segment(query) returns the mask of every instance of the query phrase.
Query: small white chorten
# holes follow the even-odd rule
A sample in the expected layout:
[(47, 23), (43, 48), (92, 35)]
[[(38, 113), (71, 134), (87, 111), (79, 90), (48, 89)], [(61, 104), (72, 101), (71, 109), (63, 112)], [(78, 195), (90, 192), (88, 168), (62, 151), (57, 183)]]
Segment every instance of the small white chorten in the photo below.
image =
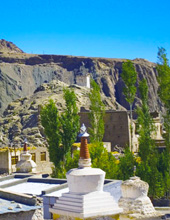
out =
[(148, 219), (152, 220), (157, 219), (161, 215), (159, 212), (155, 211), (155, 209), (152, 204), (151, 201), (148, 196), (147, 197), (149, 187), (148, 183), (144, 182), (145, 181), (140, 180), (140, 178), (136, 176), (135, 176), (133, 177), (132, 177), (128, 180), (124, 181), (121, 186), (122, 194), (122, 196), (119, 201), (119, 205), (122, 209), (123, 207), (123, 212), (120, 216), (120, 220), (136, 219)]
[(27, 141), (25, 138), (24, 143), (24, 150), (22, 154), (21, 153), (21, 158), (16, 165), (17, 172), (24, 173), (32, 172), (36, 172), (36, 166), (37, 166), (35, 162), (32, 160), (32, 156), (27, 150)]
[(90, 135), (86, 132), (86, 128), (83, 123), (81, 128), (81, 132), (79, 136), (81, 139), (81, 144), (79, 164), (79, 168), (73, 169), (67, 172), (66, 177), (67, 175), (67, 180), (69, 189), (69, 193), (64, 193), (56, 202), (52, 208), (50, 208), (50, 212), (67, 217), (89, 218), (94, 217), (102, 216), (113, 215), (117, 214), (123, 211), (123, 209), (119, 208), (117, 203), (114, 200), (110, 193), (103, 191), (103, 188), (105, 176), (105, 172), (100, 169), (96, 168), (91, 168), (91, 161), (87, 144), (87, 137)]

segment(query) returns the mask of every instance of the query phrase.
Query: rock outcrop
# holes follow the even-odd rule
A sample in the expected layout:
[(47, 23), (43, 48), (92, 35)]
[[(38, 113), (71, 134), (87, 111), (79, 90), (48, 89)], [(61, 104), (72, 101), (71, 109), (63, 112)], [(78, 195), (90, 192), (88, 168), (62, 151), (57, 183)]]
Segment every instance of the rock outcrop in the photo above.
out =
[[(40, 124), (39, 117), (40, 106), (46, 103), (50, 97), (57, 102), (57, 106), (60, 111), (62, 111), (64, 107), (63, 94), (63, 86), (69, 86), (73, 88), (77, 96), (77, 103), (79, 107), (84, 106), (89, 107), (89, 101), (88, 97), (89, 89), (84, 87), (78, 86), (76, 84), (80, 78), (88, 73), (99, 85), (101, 89), (102, 98), (107, 110), (114, 110), (129, 109), (129, 106), (122, 93), (124, 84), (121, 78), (122, 64), (126, 59), (114, 59), (98, 58), (82, 57), (51, 55), (37, 55), (24, 53), (12, 43), (1, 39), (0, 44), (0, 141), (6, 145), (11, 139), (15, 143), (20, 143), (26, 136), (29, 142), (36, 146), (45, 146), (46, 144), (43, 134), (43, 130)], [(138, 74), (137, 85), (141, 79), (146, 78), (149, 89), (149, 105), (151, 111), (164, 111), (164, 109), (157, 94), (158, 84), (156, 77), (157, 73), (155, 64), (143, 59), (135, 59), (133, 62)], [(139, 90), (137, 93), (134, 105), (140, 104)]]
[(7, 53), (25, 53), (23, 51), (14, 44), (11, 42), (7, 41), (3, 39), (1, 40), (0, 41), (0, 53), (4, 52)]
[[(98, 58), (82, 57), (51, 55), (40, 55), (28, 54), (20, 52), (15, 47), (11, 51), (17, 51), (17, 53), (11, 53), (1, 50), (0, 57), (0, 114), (2, 115), (8, 104), (16, 99), (31, 95), (42, 83), (46, 83), (57, 79), (69, 85), (76, 83), (77, 77), (89, 73), (96, 81), (100, 85), (101, 91), (105, 96), (111, 98), (113, 101), (118, 103), (129, 110), (129, 106), (122, 93), (124, 85), (121, 78), (122, 67), (122, 63), (126, 59), (116, 59)], [(159, 110), (163, 111), (163, 107), (158, 97), (157, 93), (158, 85), (156, 77), (157, 73), (155, 64), (143, 59), (137, 59), (133, 60), (138, 76), (137, 86), (141, 78), (146, 78), (149, 88), (149, 105), (151, 111)], [(138, 91), (133, 107), (140, 102), (139, 92)]]
[[(7, 145), (10, 139), (14, 144), (19, 145), (23, 141), (25, 137), (27, 138), (29, 143), (33, 146), (46, 146), (46, 141), (44, 137), (43, 129), (40, 122), (40, 109), (44, 104), (48, 103), (49, 99), (53, 99), (56, 103), (57, 107), (60, 112), (65, 108), (65, 102), (63, 98), (63, 88), (69, 86), (68, 85), (58, 80), (54, 80), (49, 83), (45, 83), (40, 86), (35, 92), (32, 96), (24, 97), (26, 98), (21, 98), (10, 103), (4, 113), (4, 117), (0, 118), (0, 129), (1, 145)], [(77, 97), (77, 105), (79, 109), (83, 106), (89, 109), (90, 103), (88, 96), (90, 90), (87, 88), (75, 85), (73, 85), (68, 87), (72, 88), (74, 90)], [(117, 108), (121, 109), (121, 106), (115, 105), (115, 102), (110, 98), (108, 98), (102, 95), (103, 102), (105, 103), (108, 109), (113, 109)]]

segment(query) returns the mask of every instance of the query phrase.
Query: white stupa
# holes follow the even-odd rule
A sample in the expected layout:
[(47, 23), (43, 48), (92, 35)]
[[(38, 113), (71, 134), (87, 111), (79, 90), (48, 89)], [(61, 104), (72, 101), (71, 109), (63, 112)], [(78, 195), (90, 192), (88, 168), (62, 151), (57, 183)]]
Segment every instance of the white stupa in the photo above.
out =
[(81, 128), (81, 132), (79, 136), (81, 137), (81, 144), (79, 164), (79, 168), (73, 169), (67, 172), (66, 177), (67, 175), (67, 180), (69, 189), (69, 193), (65, 193), (58, 199), (54, 205), (50, 210), (51, 213), (56, 214), (67, 217), (87, 218), (91, 218), (101, 216), (116, 215), (124, 210), (118, 206), (114, 199), (109, 192), (103, 192), (103, 188), (105, 176), (105, 172), (103, 170), (96, 168), (91, 168), (91, 161), (87, 144), (87, 137), (90, 135), (86, 132), (86, 128), (83, 123)]
[(133, 177), (132, 177), (128, 180), (124, 181), (121, 186), (122, 194), (122, 196), (119, 201), (119, 206), (123, 208), (123, 212), (120, 216), (120, 220), (128, 220), (132, 219), (139, 220), (137, 219), (152, 220), (156, 220), (161, 219), (162, 214), (156, 211), (149, 197), (147, 196), (149, 187), (148, 183), (142, 181), (139, 177), (135, 176)]
[(16, 165), (17, 172), (22, 173), (27, 173), (31, 172), (35, 173), (36, 171), (36, 166), (37, 166), (35, 162), (32, 159), (32, 155), (28, 152), (27, 147), (27, 139), (25, 139), (24, 142), (24, 149), (22, 154), (21, 155), (20, 161), (18, 161), (18, 163)]

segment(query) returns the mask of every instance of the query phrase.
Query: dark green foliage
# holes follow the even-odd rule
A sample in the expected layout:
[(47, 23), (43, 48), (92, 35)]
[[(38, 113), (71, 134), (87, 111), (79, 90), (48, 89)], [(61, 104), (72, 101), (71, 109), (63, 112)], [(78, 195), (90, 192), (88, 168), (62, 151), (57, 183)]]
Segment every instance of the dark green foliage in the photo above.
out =
[(122, 66), (122, 72), (121, 76), (125, 84), (125, 87), (123, 91), (126, 99), (129, 104), (132, 104), (134, 100), (136, 92), (136, 86), (135, 86), (137, 78), (137, 72), (135, 70), (133, 63), (129, 60), (125, 62), (124, 62)]
[(132, 152), (131, 153), (129, 149), (128, 146), (125, 150), (124, 156), (120, 157), (120, 162), (118, 168), (118, 173), (117, 175), (118, 179), (125, 180), (126, 180), (133, 176), (134, 174), (134, 167), (136, 163), (135, 160), (135, 158)]
[(73, 157), (69, 157), (66, 162), (65, 169), (66, 167), (66, 171), (69, 171), (70, 169), (77, 168), (78, 167), (78, 163), (79, 159), (80, 151), (76, 150), (73, 152)]
[(164, 128), (166, 132), (165, 134), (164, 132), (164, 135), (166, 146), (169, 150), (169, 154), (170, 152), (170, 107), (168, 110), (167, 108), (166, 114), (164, 116)]
[(79, 120), (78, 109), (76, 105), (76, 96), (73, 90), (68, 89), (64, 89), (64, 98), (66, 103), (66, 107), (65, 111), (61, 114), (61, 118), (60, 119), (62, 128), (61, 130), (61, 134), (63, 147), (64, 155), (67, 156), (71, 156), (71, 151), (72, 145), (75, 141), (79, 130)]
[(130, 114), (131, 124), (130, 128), (131, 134), (131, 142), (130, 146), (132, 152), (133, 149), (132, 148), (132, 142), (133, 136), (132, 138), (133, 133), (132, 118), (132, 106), (135, 98), (136, 92), (136, 86), (135, 86), (137, 78), (137, 72), (135, 70), (133, 63), (129, 60), (122, 64), (122, 72), (121, 76), (123, 81), (124, 81), (125, 85), (123, 92), (125, 96), (126, 101), (129, 103), (130, 107)]
[(167, 57), (166, 50), (163, 48), (159, 48), (158, 51), (158, 60), (157, 65), (158, 77), (157, 77), (159, 84), (159, 90), (158, 90), (161, 100), (165, 106), (166, 110), (166, 114), (164, 116), (164, 125), (166, 133), (165, 135), (166, 145), (170, 150), (170, 69), (169, 62)]
[(161, 197), (165, 195), (168, 190), (169, 184), (168, 166), (168, 162), (164, 160), (166, 160), (167, 154), (164, 152), (160, 154), (159, 154), (151, 137), (152, 132), (154, 131), (153, 120), (150, 114), (148, 104), (148, 89), (147, 85), (146, 80), (142, 80), (139, 85), (139, 89), (141, 97), (142, 103), (141, 108), (140, 106), (137, 110), (138, 116), (138, 121), (137, 119), (139, 131), (140, 138), (139, 136), (139, 154), (141, 158), (142, 162), (137, 165), (137, 170), (136, 174), (141, 177), (141, 179), (149, 183), (149, 194), (151, 198)]
[(170, 69), (169, 62), (167, 58), (166, 50), (163, 48), (159, 48), (158, 53), (158, 60), (157, 64), (158, 78), (157, 77), (159, 84), (159, 88), (158, 92), (161, 99), (167, 109), (170, 109)]
[(117, 175), (117, 170), (118, 166), (116, 164), (116, 160), (114, 156), (110, 153), (109, 154), (105, 148), (104, 149), (103, 143), (98, 143), (100, 142), (92, 144), (91, 145), (89, 149), (90, 150), (90, 154), (92, 162), (92, 167), (95, 168), (99, 168), (106, 172), (106, 178), (111, 179), (115, 179)]
[(158, 161), (158, 169), (160, 173), (162, 173), (163, 180), (164, 184), (164, 187), (165, 193), (169, 192), (170, 186), (170, 178), (169, 174), (170, 160), (169, 150), (167, 147), (163, 152), (159, 154)]
[[(89, 149), (92, 162), (92, 167), (95, 168), (99, 168), (106, 172), (106, 178), (111, 179), (115, 179), (117, 178), (117, 174), (118, 166), (116, 163), (117, 161), (114, 156), (110, 153), (107, 152), (102, 143), (96, 143), (94, 144), (90, 144), (90, 145)], [(60, 169), (55, 168), (53, 173), (53, 177), (55, 177), (57, 174), (57, 177), (65, 177), (66, 172), (73, 168), (77, 168), (78, 167), (78, 163), (80, 151), (76, 150), (73, 153), (73, 157), (68, 157), (63, 168), (62, 165)]]
[(52, 161), (56, 167), (59, 166), (60, 163), (63, 159), (63, 150), (61, 147), (61, 136), (60, 131), (61, 125), (57, 108), (53, 100), (49, 100), (49, 103), (42, 108), (41, 111), (41, 121), (43, 128), (44, 126), (44, 130), (48, 143), (48, 147), (50, 159), (51, 163)]
[(103, 137), (104, 133), (104, 120), (105, 108), (103, 103), (101, 99), (100, 90), (100, 88), (94, 80), (91, 80), (91, 90), (89, 95), (90, 101), (91, 102), (89, 116), (91, 127), (89, 130), (90, 135), (90, 139), (91, 143), (98, 142), (102, 142)]
[(170, 70), (169, 61), (167, 57), (166, 50), (163, 48), (158, 48), (158, 60), (157, 65), (158, 77), (157, 77), (159, 84), (159, 91), (158, 89), (159, 96), (165, 107), (166, 111), (166, 112), (163, 117), (164, 117), (164, 127), (165, 131), (166, 131), (164, 135), (166, 147), (166, 150), (162, 153), (161, 154), (159, 158), (159, 163), (158, 170), (162, 173), (165, 185), (165, 191), (168, 192), (170, 188), (170, 179), (169, 175), (170, 171)]
[(55, 166), (53, 175), (57, 177), (61, 177), (65, 176), (65, 171), (66, 173), (65, 166), (66, 160), (67, 158), (68, 160), (71, 155), (71, 151), (72, 145), (75, 141), (79, 130), (79, 122), (78, 109), (76, 105), (76, 96), (73, 91), (68, 89), (64, 89), (64, 97), (66, 104), (66, 108), (64, 112), (59, 116), (57, 108), (54, 102), (55, 101), (50, 100), (48, 104), (43, 107), (41, 111), (41, 121), (48, 143), (48, 148), (50, 157), (50, 161), (54, 163)]
[(152, 152), (155, 147), (154, 142), (151, 137), (151, 134), (154, 130), (153, 124), (153, 120), (150, 114), (148, 104), (148, 87), (145, 79), (143, 79), (139, 84), (139, 89), (141, 97), (142, 105), (141, 107), (138, 107), (137, 111), (138, 117), (137, 122), (138, 126), (139, 140), (139, 154), (142, 160), (142, 161), (146, 162), (148, 159), (148, 158)]
[(163, 177), (161, 171), (160, 173), (157, 167), (158, 163), (158, 158), (157, 160), (156, 154), (150, 155), (150, 157), (147, 162), (142, 161), (139, 165), (138, 163), (136, 175), (140, 176), (142, 180), (146, 181), (149, 185), (149, 196), (153, 198), (160, 197), (164, 196), (165, 191), (164, 190), (164, 182)]

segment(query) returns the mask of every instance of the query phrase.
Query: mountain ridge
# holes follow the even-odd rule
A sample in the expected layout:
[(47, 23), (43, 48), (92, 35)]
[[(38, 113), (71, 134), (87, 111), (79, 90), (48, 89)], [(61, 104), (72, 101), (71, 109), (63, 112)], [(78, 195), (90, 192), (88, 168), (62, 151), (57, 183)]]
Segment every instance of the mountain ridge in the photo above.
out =
[[(77, 83), (77, 78), (88, 73), (99, 85), (103, 94), (107, 97), (111, 98), (127, 109), (130, 108), (122, 93), (124, 84), (121, 78), (122, 64), (127, 59), (105, 58), (82, 57), (62, 55), (44, 55), (21, 53), (0, 53), (0, 88), (1, 92), (0, 97), (0, 115), (2, 115), (9, 103), (19, 98), (31, 95), (42, 83), (51, 81), (52, 80), (59, 80), (69, 85)], [(158, 88), (156, 64), (143, 59), (136, 58), (132, 61), (138, 74), (137, 87), (139, 82), (142, 78), (146, 78), (149, 89), (149, 105), (151, 111), (162, 111), (164, 110), (157, 93)], [(140, 104), (140, 96), (138, 90), (137, 93), (134, 105)]]
[(1, 39), (0, 42), (0, 53), (24, 53), (22, 50), (13, 43), (9, 41), (7, 41), (3, 39)]

